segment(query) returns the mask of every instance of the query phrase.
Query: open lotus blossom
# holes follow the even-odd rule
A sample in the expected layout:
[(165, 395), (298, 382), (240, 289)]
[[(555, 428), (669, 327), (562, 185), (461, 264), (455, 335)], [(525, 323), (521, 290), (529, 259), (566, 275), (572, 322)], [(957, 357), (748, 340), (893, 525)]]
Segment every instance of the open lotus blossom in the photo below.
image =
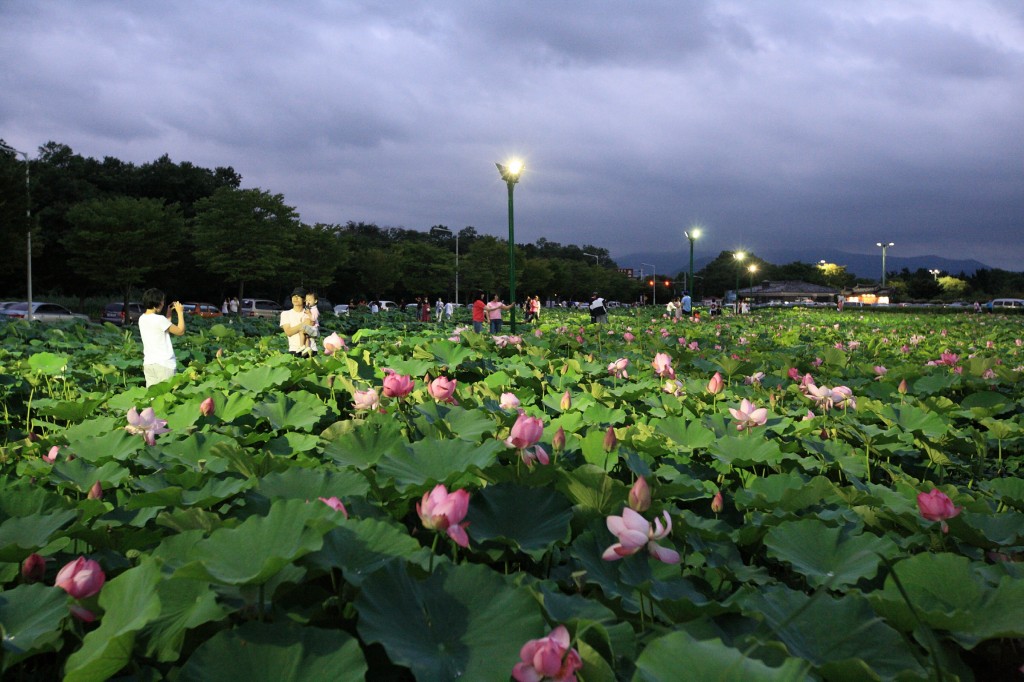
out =
[(720, 373), (716, 372), (709, 381), (707, 385), (707, 391), (713, 395), (721, 393), (724, 388), (724, 382)]
[(577, 679), (575, 673), (583, 664), (579, 653), (570, 647), (571, 641), (568, 630), (560, 624), (545, 637), (528, 641), (520, 650), (521, 662), (513, 666), (512, 677), (519, 682), (541, 682), (546, 679), (555, 682), (573, 682)]
[(499, 405), (502, 409), (516, 409), (520, 407), (520, 401), (515, 394), (508, 392), (501, 394)]
[(364, 411), (377, 410), (380, 406), (380, 399), (376, 390), (371, 388), (366, 390), (357, 390), (353, 395), (353, 405), (354, 409)]
[(944, 493), (936, 488), (927, 493), (918, 493), (917, 499), (920, 515), (928, 521), (940, 521), (940, 527), (943, 533), (948, 533), (948, 526), (945, 520), (956, 517), (964, 507), (955, 506), (950, 498)]
[(143, 435), (145, 442), (149, 445), (155, 445), (155, 436), (169, 432), (166, 426), (168, 421), (155, 418), (155, 413), (153, 407), (147, 407), (140, 414), (134, 406), (127, 412), (127, 417), (129, 424), (124, 429), (134, 435)]
[(613, 561), (636, 553), (646, 547), (652, 557), (665, 563), (674, 564), (680, 562), (680, 555), (673, 550), (662, 547), (656, 543), (670, 534), (672, 526), (670, 517), (667, 511), (662, 513), (666, 524), (663, 526), (660, 519), (655, 519), (654, 526), (638, 513), (627, 507), (625, 507), (621, 516), (608, 516), (606, 522), (609, 531), (620, 540), (606, 549), (602, 556), (604, 560)]
[(641, 513), (649, 509), (651, 502), (651, 490), (644, 477), (639, 477), (630, 490), (628, 497), (628, 504), (630, 508), (637, 512)]
[(36, 553), (31, 553), (23, 562), (21, 568), (21, 574), (26, 583), (32, 583), (41, 581), (45, 575), (45, 566), (46, 560), (40, 555)]
[(940, 359), (934, 363), (938, 365), (952, 366), (956, 366), (960, 359), (960, 356), (952, 353), (945, 352), (940, 354)]
[(428, 383), (428, 393), (438, 402), (446, 403), (454, 405), (459, 405), (454, 396), (457, 384), (457, 380), (451, 380), (445, 377), (439, 377)]
[(799, 381), (801, 377), (801, 374), (798, 368), (794, 367), (790, 367), (787, 373), (790, 379), (795, 381)]
[(329, 336), (325, 337), (322, 342), (325, 355), (331, 355), (340, 350), (346, 349), (346, 345), (344, 339), (335, 332)]
[(529, 416), (522, 412), (518, 416), (512, 428), (509, 437), (505, 440), (506, 446), (520, 449), (527, 448), (537, 443), (541, 438), (543, 431), (543, 421), (539, 418)]
[(209, 417), (215, 414), (215, 405), (214, 401), (212, 397), (208, 397), (202, 401), (200, 405), (200, 413), (205, 417)]
[(687, 348), (691, 351), (698, 351), (699, 349), (699, 342), (697, 341), (691, 341), (687, 346)]
[(844, 408), (856, 409), (856, 401), (850, 388), (846, 386), (837, 386), (832, 389), (833, 400), (834, 404), (837, 408)]
[(415, 386), (411, 376), (398, 374), (393, 370), (385, 369), (386, 375), (383, 381), (383, 395), (387, 397), (401, 398), (410, 394)]
[(760, 386), (765, 376), (764, 372), (758, 371), (744, 379), (744, 383), (747, 385), (751, 385)]
[(338, 497), (334, 496), (329, 498), (321, 497), (317, 499), (329, 507), (343, 514), (344, 518), (348, 519), (349, 517), (347, 510), (344, 505)]
[(51, 463), (55, 462), (59, 453), (59, 446), (54, 445), (50, 449), (47, 454), (42, 456), (44, 460)]
[(424, 526), (428, 529), (446, 533), (450, 537), (460, 546), (464, 548), (468, 547), (469, 541), (465, 529), (469, 522), (462, 522), (468, 511), (470, 494), (464, 490), (459, 490), (449, 493), (443, 484), (439, 484), (432, 491), (425, 493), (421, 501), (416, 504), (416, 510)]
[(626, 358), (620, 358), (608, 365), (608, 372), (618, 379), (624, 378), (628, 378), (627, 368), (629, 364), (629, 360)]
[(737, 430), (742, 431), (757, 426), (763, 426), (767, 420), (767, 408), (758, 408), (747, 399), (742, 399), (739, 409), (729, 408), (730, 413), (737, 422), (736, 426)]
[(856, 401), (852, 394), (852, 390), (845, 386), (840, 386), (833, 388), (823, 386), (819, 387), (812, 384), (806, 387), (805, 391), (808, 398), (815, 401), (820, 408), (825, 412), (834, 408), (856, 408)]
[(528, 467), (532, 467), (535, 462), (539, 462), (544, 465), (550, 464), (550, 457), (546, 449), (539, 444), (529, 448), (523, 448), (518, 451), (522, 462)]
[(670, 379), (675, 379), (675, 372), (671, 365), (671, 359), (669, 355), (665, 353), (657, 353), (652, 363), (655, 375), (661, 378)]
[(56, 575), (55, 585), (63, 589), (71, 596), (76, 599), (84, 599), (95, 595), (100, 591), (105, 581), (105, 575), (100, 566), (97, 562), (81, 556), (66, 565)]

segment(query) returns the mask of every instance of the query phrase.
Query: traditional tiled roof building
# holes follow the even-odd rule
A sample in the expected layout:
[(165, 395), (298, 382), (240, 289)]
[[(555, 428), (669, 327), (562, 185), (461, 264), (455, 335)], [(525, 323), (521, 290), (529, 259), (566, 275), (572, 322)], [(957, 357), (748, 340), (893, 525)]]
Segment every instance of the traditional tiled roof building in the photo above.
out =
[(769, 281), (765, 280), (759, 285), (739, 289), (739, 298), (749, 300), (753, 303), (767, 303), (772, 301), (785, 302), (807, 301), (820, 302), (833, 302), (840, 292), (836, 289), (821, 285), (800, 281)]

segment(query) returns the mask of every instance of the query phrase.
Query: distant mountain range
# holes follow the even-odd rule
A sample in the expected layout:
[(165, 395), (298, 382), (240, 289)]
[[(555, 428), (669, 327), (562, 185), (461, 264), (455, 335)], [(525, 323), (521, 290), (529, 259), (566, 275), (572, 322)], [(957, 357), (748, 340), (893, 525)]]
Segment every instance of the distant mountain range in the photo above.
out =
[[(854, 254), (835, 249), (816, 248), (808, 251), (792, 250), (770, 250), (754, 252), (757, 257), (776, 265), (783, 265), (797, 261), (813, 264), (822, 260), (846, 266), (848, 272), (863, 278), (881, 278), (881, 254)], [(934, 256), (902, 256), (890, 251), (886, 258), (886, 269), (891, 273), (907, 268), (911, 273), (919, 269), (936, 269), (955, 276), (960, 274), (971, 275), (977, 270), (994, 268), (976, 260), (957, 260)], [(689, 267), (689, 252), (681, 250), (676, 252), (666, 251), (633, 253), (623, 255), (611, 254), (620, 267), (631, 268), (638, 272), (642, 263), (654, 264), (658, 273), (675, 274)], [(719, 253), (715, 253), (713, 257), (695, 258), (694, 267), (698, 270), (708, 264)]]

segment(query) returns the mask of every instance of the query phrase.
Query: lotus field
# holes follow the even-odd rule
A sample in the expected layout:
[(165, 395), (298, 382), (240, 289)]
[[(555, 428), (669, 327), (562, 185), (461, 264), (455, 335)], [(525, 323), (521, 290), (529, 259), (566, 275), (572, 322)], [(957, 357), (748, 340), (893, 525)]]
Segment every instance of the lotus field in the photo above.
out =
[(309, 360), (290, 357), (273, 322), (198, 323), (174, 342), (181, 367), (171, 382), (144, 389), (137, 331), (103, 327), (0, 326), (4, 441), (0, 455), (0, 619), (4, 680), (511, 680), (1011, 680), (1024, 662), (1024, 334), (1019, 317), (767, 309), (743, 318), (673, 323), (645, 312), (613, 315), (609, 325), (592, 325), (581, 314), (557, 312), (514, 336), (489, 336), (430, 324), (365, 328), (337, 320), (325, 354)]

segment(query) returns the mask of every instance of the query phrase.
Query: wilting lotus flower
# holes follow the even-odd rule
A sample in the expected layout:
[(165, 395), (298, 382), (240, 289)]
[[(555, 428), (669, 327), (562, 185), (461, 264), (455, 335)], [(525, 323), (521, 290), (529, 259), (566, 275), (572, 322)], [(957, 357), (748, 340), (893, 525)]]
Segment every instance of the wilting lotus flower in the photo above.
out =
[(952, 500), (944, 493), (936, 488), (928, 493), (919, 493), (917, 499), (920, 515), (930, 521), (939, 521), (942, 533), (948, 533), (948, 526), (945, 520), (956, 517), (964, 507), (954, 506)]
[(41, 581), (45, 575), (45, 559), (40, 555), (36, 553), (32, 553), (23, 562), (21, 568), (21, 574), (26, 583), (33, 583)]
[(503, 409), (515, 409), (520, 407), (520, 401), (513, 393), (507, 392), (501, 394), (499, 405)]
[(744, 379), (744, 383), (747, 385), (751, 385), (760, 386), (765, 376), (764, 372), (758, 371)]
[(540, 682), (544, 680), (552, 680), (556, 682), (575, 682), (576, 678), (575, 671), (583, 666), (579, 652), (570, 648), (571, 640), (566, 628), (560, 625), (543, 638), (531, 640), (524, 644), (520, 651), (521, 662), (513, 666), (512, 677), (519, 682)]
[(564, 450), (566, 443), (566, 436), (563, 427), (559, 426), (552, 439), (552, 448), (556, 453)]
[(767, 420), (767, 408), (756, 408), (754, 404), (747, 399), (743, 399), (738, 410), (734, 408), (729, 409), (730, 413), (737, 422), (736, 428), (740, 431), (757, 426), (763, 426)]
[(724, 388), (724, 382), (720, 373), (716, 372), (709, 381), (707, 387), (707, 391), (713, 395), (721, 393)]
[(168, 421), (155, 418), (155, 413), (152, 407), (147, 407), (140, 414), (134, 406), (126, 413), (129, 425), (125, 427), (125, 430), (134, 435), (143, 435), (145, 442), (149, 445), (155, 445), (155, 436), (161, 434), (169, 432), (166, 426)]
[(684, 386), (678, 379), (669, 379), (663, 384), (662, 388), (663, 392), (677, 396), (682, 396), (684, 393)]
[(628, 505), (633, 510), (641, 513), (649, 509), (651, 502), (651, 491), (644, 477), (639, 477), (630, 490), (628, 497)]
[(56, 576), (55, 585), (63, 589), (71, 596), (76, 599), (84, 599), (95, 595), (100, 591), (105, 581), (105, 575), (98, 563), (81, 556), (64, 566)]
[(414, 382), (410, 376), (398, 374), (392, 370), (386, 369), (386, 375), (383, 381), (383, 395), (387, 397), (400, 398), (404, 397), (411, 393), (414, 387)]
[(323, 343), (324, 353), (327, 355), (332, 355), (338, 351), (346, 348), (345, 340), (335, 332), (323, 339)]
[(832, 390), (833, 401), (836, 407), (845, 408), (856, 409), (856, 401), (850, 388), (846, 386), (835, 386)]
[(799, 381), (801, 377), (801, 374), (798, 368), (794, 367), (790, 367), (788, 371), (789, 378), (795, 381)]
[(691, 351), (695, 351), (699, 350), (699, 342), (697, 341), (691, 341), (687, 346), (687, 348)]
[(652, 363), (655, 375), (661, 378), (671, 379), (675, 379), (675, 372), (671, 365), (671, 359), (669, 355), (665, 353), (657, 353)]
[(380, 400), (376, 390), (372, 389), (365, 390), (357, 390), (353, 395), (354, 400), (353, 405), (354, 409), (366, 411), (377, 410), (380, 405)]
[(50, 449), (47, 454), (42, 456), (42, 459), (50, 463), (55, 462), (59, 453), (59, 446), (54, 445)]
[(454, 405), (459, 405), (454, 396), (457, 384), (457, 380), (451, 380), (445, 377), (439, 377), (428, 383), (428, 393), (438, 402), (446, 403)]
[(724, 502), (722, 493), (719, 491), (713, 496), (711, 504), (711, 509), (713, 513), (717, 514), (722, 512), (724, 508)]
[(465, 530), (469, 522), (462, 522), (468, 511), (469, 493), (463, 489), (449, 493), (444, 485), (439, 484), (431, 491), (423, 496), (422, 500), (416, 504), (416, 510), (424, 526), (429, 529), (444, 532), (460, 546), (464, 548), (468, 547), (469, 540)]
[(522, 462), (528, 467), (532, 467), (534, 463), (538, 461), (543, 465), (547, 465), (551, 462), (548, 452), (539, 443), (531, 448), (525, 448), (518, 451)]
[(527, 448), (537, 443), (541, 438), (543, 431), (543, 423), (541, 419), (521, 413), (518, 417), (511, 430), (510, 436), (505, 440), (506, 446), (520, 449)]
[(888, 370), (885, 366), (874, 366), (873, 370), (876, 375), (876, 380), (879, 381), (883, 379)]
[(628, 373), (626, 370), (629, 364), (629, 360), (626, 358), (620, 358), (608, 365), (608, 372), (618, 379), (624, 378), (628, 378)]
[(569, 410), (572, 404), (570, 391), (566, 390), (561, 398), (560, 405), (560, 409), (563, 411)]
[(215, 412), (215, 406), (214, 401), (212, 397), (208, 397), (202, 401), (199, 408), (201, 413), (204, 417), (208, 417), (212, 416)]
[(342, 513), (347, 520), (349, 517), (347, 510), (341, 500), (335, 496), (329, 498), (319, 497), (318, 500), (334, 510)]
[(652, 557), (665, 563), (674, 564), (680, 561), (680, 555), (673, 550), (663, 548), (654, 541), (667, 537), (671, 531), (671, 520), (667, 511), (662, 513), (666, 524), (663, 528), (660, 520), (656, 519), (653, 528), (650, 523), (638, 513), (627, 507), (623, 509), (622, 516), (608, 516), (606, 523), (609, 531), (620, 540), (606, 549), (602, 556), (604, 560), (613, 561), (636, 553), (646, 546)]

